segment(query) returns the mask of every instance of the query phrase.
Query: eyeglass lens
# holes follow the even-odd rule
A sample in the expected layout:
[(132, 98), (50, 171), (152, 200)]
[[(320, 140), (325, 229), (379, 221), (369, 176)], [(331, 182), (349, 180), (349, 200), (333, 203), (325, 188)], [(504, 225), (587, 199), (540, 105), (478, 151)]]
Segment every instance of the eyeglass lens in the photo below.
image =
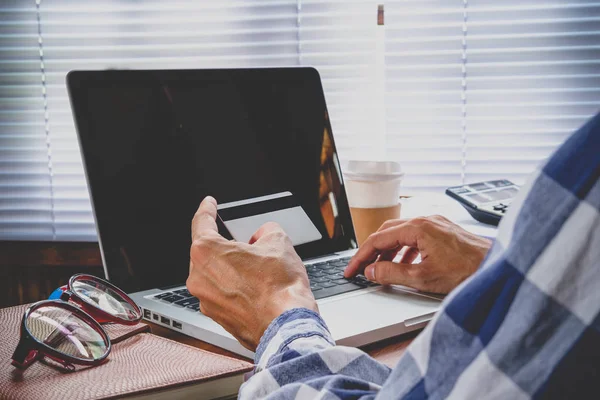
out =
[(132, 304), (111, 288), (98, 281), (88, 278), (83, 277), (73, 281), (71, 289), (76, 294), (82, 299), (88, 303), (116, 317), (129, 321), (139, 319), (139, 313)]
[(62, 308), (51, 306), (45, 306), (34, 310), (30, 313), (26, 321), (26, 326), (31, 335), (38, 341), (65, 355), (86, 360), (94, 360), (102, 357), (108, 351), (108, 346), (101, 334), (97, 331), (85, 321), (71, 311)]

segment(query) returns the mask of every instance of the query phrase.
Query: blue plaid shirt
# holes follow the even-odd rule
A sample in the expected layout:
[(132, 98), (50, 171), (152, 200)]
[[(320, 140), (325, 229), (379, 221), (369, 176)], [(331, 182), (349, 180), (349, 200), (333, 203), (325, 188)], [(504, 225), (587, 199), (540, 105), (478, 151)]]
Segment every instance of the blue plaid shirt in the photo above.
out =
[(298, 399), (302, 398), (337, 399), (402, 399), (447, 398), (465, 399), (580, 398), (600, 398), (600, 114), (572, 136), (526, 184), (502, 221), (496, 240), (479, 270), (445, 299), (440, 310), (426, 328), (411, 344), (395, 368), (391, 370), (357, 349), (335, 345), (323, 320), (315, 313), (306, 309), (292, 309), (273, 321), (262, 338), (256, 353), (256, 373), (241, 387), (240, 398)]

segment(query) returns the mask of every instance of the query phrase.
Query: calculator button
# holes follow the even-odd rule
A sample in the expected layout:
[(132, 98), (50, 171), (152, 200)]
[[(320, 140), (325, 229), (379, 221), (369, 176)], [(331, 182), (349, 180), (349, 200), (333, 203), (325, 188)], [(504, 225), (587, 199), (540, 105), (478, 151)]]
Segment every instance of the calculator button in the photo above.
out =
[(493, 185), (497, 187), (503, 187), (510, 186), (514, 185), (509, 181), (505, 180), (498, 180), (500, 181), (496, 181), (492, 182)]
[(488, 189), (490, 187), (484, 182), (479, 182), (481, 183), (470, 184), (468, 187), (474, 191), (480, 191)]
[(469, 190), (463, 187), (460, 188), (452, 189), (453, 192), (457, 194), (462, 194), (471, 192)]

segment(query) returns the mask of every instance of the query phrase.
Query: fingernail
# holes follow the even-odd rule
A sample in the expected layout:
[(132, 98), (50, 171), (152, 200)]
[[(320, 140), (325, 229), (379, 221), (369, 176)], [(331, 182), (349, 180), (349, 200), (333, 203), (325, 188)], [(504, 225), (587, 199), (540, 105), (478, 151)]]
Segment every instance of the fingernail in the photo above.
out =
[(365, 276), (368, 280), (373, 281), (374, 281), (375, 277), (374, 269), (375, 269), (374, 265), (369, 265), (365, 270)]

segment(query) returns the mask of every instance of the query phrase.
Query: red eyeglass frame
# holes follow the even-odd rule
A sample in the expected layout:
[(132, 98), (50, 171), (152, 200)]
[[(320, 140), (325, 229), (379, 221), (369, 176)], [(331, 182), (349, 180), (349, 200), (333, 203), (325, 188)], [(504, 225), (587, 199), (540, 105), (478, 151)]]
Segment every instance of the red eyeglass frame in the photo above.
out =
[[(117, 323), (125, 325), (136, 325), (142, 318), (142, 311), (132, 299), (123, 291), (109, 282), (105, 280), (89, 274), (74, 274), (69, 280), (68, 284), (62, 287), (63, 292), (60, 297), (61, 300), (66, 301), (71, 301), (93, 317), (98, 323)], [(119, 318), (99, 308), (94, 304), (88, 302), (72, 290), (73, 283), (78, 280), (82, 280), (95, 281), (111, 289), (128, 302), (134, 309), (138, 317), (132, 320)]]
[[(62, 288), (61, 300), (44, 300), (33, 304), (25, 311), (21, 324), (19, 342), (12, 357), (12, 365), (23, 370), (27, 368), (34, 362), (44, 357), (51, 359), (69, 370), (74, 370), (74, 364), (89, 366), (95, 366), (100, 364), (109, 356), (111, 349), (111, 339), (100, 324), (109, 322), (127, 325), (135, 325), (142, 319), (142, 312), (135, 302), (121, 290), (103, 279), (87, 274), (75, 274), (69, 280), (68, 284)], [(52, 306), (70, 311), (100, 334), (106, 345), (106, 352), (100, 357), (92, 360), (79, 358), (62, 353), (35, 338), (28, 330), (26, 322), (32, 312), (38, 309)], [(137, 318), (128, 320), (115, 316), (99, 308), (80, 297), (77, 293), (72, 291), (73, 283), (80, 279), (97, 282), (113, 290), (129, 303), (137, 313)], [(77, 305), (70, 304), (69, 300)]]

